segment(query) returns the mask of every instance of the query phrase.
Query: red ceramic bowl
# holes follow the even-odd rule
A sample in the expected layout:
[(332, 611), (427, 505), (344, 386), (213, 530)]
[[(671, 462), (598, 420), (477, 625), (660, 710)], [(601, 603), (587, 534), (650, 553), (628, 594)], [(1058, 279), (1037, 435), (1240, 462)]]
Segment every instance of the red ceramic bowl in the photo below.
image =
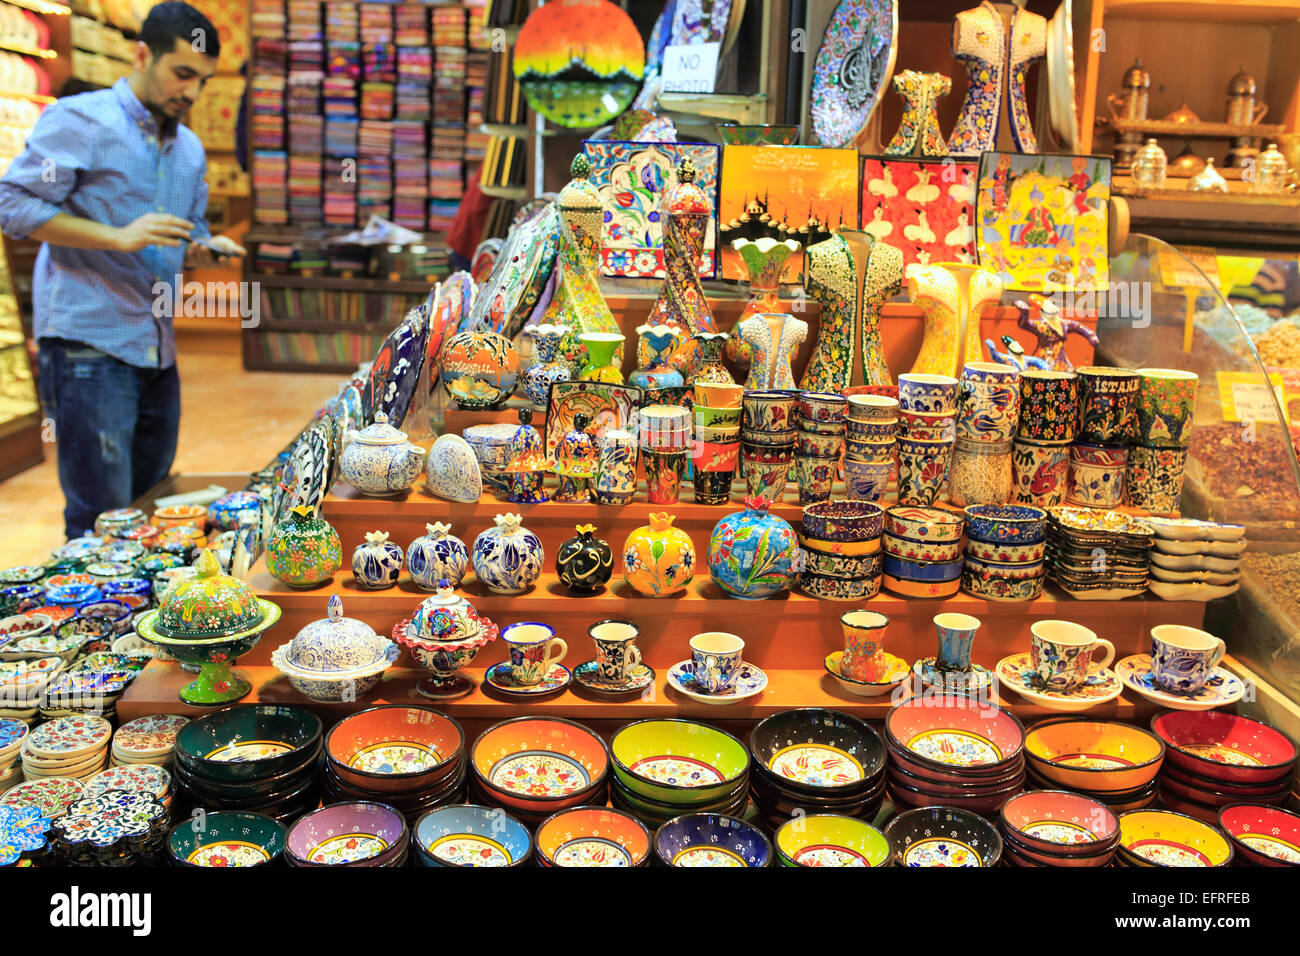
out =
[(1194, 773), (1217, 779), (1251, 783), (1262, 783), (1288, 777), (1296, 764), (1297, 748), (1287, 737), (1263, 723), (1221, 711), (1188, 712), (1170, 711), (1156, 716), (1151, 722), (1152, 731), (1166, 743), (1169, 761)]
[(1087, 868), (1104, 867), (1113, 860), (1117, 847), (1117, 840), (1112, 841), (1100, 852), (1085, 856), (1074, 856), (1058, 855), (1035, 849), (1016, 839), (1013, 832), (1004, 827), (1000, 830), (1004, 841), (1004, 859), (1007, 853), (1014, 853), (1033, 865), (1072, 868)]
[(1004, 838), (1002, 860), (1012, 866), (1023, 868), (1039, 868), (1048, 866), (1048, 864), (1039, 863), (1030, 859), (1016, 850), (1015, 846)]
[(1162, 767), (1160, 776), (1164, 779), (1170, 779), (1189, 787), (1209, 790), (1227, 794), (1237, 794), (1242, 798), (1242, 802), (1258, 802), (1254, 798), (1262, 794), (1274, 793), (1290, 786), (1290, 773), (1272, 781), (1258, 784), (1219, 780), (1186, 770), (1170, 762), (1166, 762)]
[(476, 740), (470, 752), (471, 767), (476, 783), (485, 793), (505, 806), (534, 813), (557, 810), (582, 805), (593, 794), (603, 789), (609, 767), (609, 752), (598, 734), (581, 724), (558, 718), (540, 716), (515, 718), (493, 725)]
[(1000, 768), (993, 774), (957, 774), (921, 764), (908, 752), (891, 745), (887, 749), (890, 766), (896, 767), (910, 775), (930, 783), (943, 783), (968, 782), (975, 785), (984, 785), (995, 786), (999, 783), (1006, 784), (1025, 771), (1025, 764), (1022, 759)]
[(1222, 808), (1217, 815), (1218, 826), (1227, 834), (1237, 853), (1244, 859), (1255, 865), (1273, 867), (1300, 866), (1300, 815), (1280, 808), (1238, 804)]
[(561, 811), (546, 819), (536, 830), (535, 844), (539, 862), (546, 866), (577, 867), (596, 867), (600, 866), (633, 867), (642, 865), (650, 852), (650, 837), (647, 828), (630, 813), (604, 807), (580, 807)]
[[(1194, 785), (1189, 785), (1166, 775), (1160, 781), (1161, 792), (1163, 796), (1172, 796), (1178, 799), (1190, 800), (1206, 806), (1221, 807), (1242, 802), (1243, 797), (1239, 794), (1227, 793)], [(1251, 798), (1252, 802), (1258, 804), (1278, 804), (1285, 803), (1290, 794), (1289, 785), (1272, 792), (1258, 794)]]
[(1217, 826), (1217, 812), (1221, 808), (1186, 799), (1170, 793), (1162, 793), (1160, 797), (1160, 806), (1172, 811), (1189, 816), (1206, 823)]
[(1047, 854), (1051, 856), (1094, 856), (1108, 847), (1112, 851), (1119, 838), (1118, 818), (1105, 804), (1083, 795), (1064, 791), (1034, 790), (1013, 797), (1001, 809), (1001, 821), (1005, 833), (1034, 853)]
[(897, 750), (908, 752), (910, 761), (959, 776), (971, 773), (986, 774), (1008, 769), (1021, 755), (1025, 740), (1024, 728), (1014, 715), (991, 703), (955, 696), (932, 697), (922, 696), (899, 704), (889, 711), (883, 724), (886, 740), (893, 743)]
[[(329, 765), (342, 783), (350, 787), (373, 793), (399, 793), (433, 788), (453, 774), (463, 758), (465, 739), (460, 725), (450, 717), (429, 708), (401, 706), (382, 706), (361, 711), (347, 717), (332, 728), (326, 737), (325, 748)], [(404, 762), (414, 769), (400, 772)], [(436, 756), (436, 763), (429, 765)]]
[(973, 797), (1002, 792), (1023, 785), (1025, 776), (1023, 766), (1017, 774), (1009, 778), (998, 778), (992, 783), (970, 782), (960, 779), (953, 779), (943, 782), (936, 782), (910, 774), (895, 765), (888, 768), (888, 777), (891, 781), (929, 793), (962, 797)]
[(934, 794), (901, 785), (890, 779), (888, 788), (890, 796), (899, 808), (915, 809), (925, 807), (939, 806), (960, 809), (987, 817), (995, 816), (1002, 805), (1015, 793), (1020, 791), (1022, 785), (1018, 784), (1004, 792), (976, 797), (960, 797)]

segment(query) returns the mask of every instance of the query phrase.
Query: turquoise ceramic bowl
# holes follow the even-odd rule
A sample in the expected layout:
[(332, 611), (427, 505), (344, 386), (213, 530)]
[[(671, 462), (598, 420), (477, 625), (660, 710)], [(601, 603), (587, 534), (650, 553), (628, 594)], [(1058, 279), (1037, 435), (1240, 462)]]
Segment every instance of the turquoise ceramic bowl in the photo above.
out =
[(196, 820), (187, 818), (173, 827), (168, 836), (168, 851), (171, 861), (177, 866), (214, 868), (259, 866), (276, 862), (284, 849), (286, 828), (270, 817), (255, 813), (223, 811), (203, 815), (201, 828)]

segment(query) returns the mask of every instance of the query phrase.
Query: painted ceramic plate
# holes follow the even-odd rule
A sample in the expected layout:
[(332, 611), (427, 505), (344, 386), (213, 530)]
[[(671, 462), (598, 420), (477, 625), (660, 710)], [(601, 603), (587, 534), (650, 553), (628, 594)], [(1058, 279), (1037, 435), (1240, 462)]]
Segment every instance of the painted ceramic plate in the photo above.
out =
[(0, 797), (0, 805), (16, 807), (33, 806), (37, 807), (45, 817), (54, 818), (64, 814), (69, 806), (84, 794), (84, 785), (82, 781), (74, 778), (55, 777), (39, 780), (31, 780), (17, 785)]
[(134, 792), (153, 794), (161, 799), (167, 794), (171, 786), (171, 775), (166, 769), (153, 765), (131, 765), (110, 767), (86, 781), (86, 795), (94, 796), (110, 789), (119, 789)]
[(641, 406), (642, 390), (636, 387), (585, 381), (573, 382), (555, 382), (551, 387), (546, 422), (546, 450), (548, 457), (554, 457), (555, 450), (564, 434), (574, 428), (574, 419), (577, 414), (588, 415), (588, 431), (599, 441), (606, 431), (613, 429), (627, 430), (637, 435), (636, 414)]
[(367, 417), (367, 423), (373, 422), (377, 411), (384, 411), (394, 428), (400, 428), (408, 409), (423, 362), (428, 324), (403, 320), (389, 335), (377, 353), (362, 393), (363, 408)]
[(33, 584), (41, 580), (46, 570), (40, 566), (16, 566), (0, 570), (0, 584), (8, 585)]
[(969, 691), (978, 691), (990, 686), (993, 681), (993, 673), (979, 664), (972, 663), (969, 671), (963, 674), (938, 668), (934, 657), (926, 657), (915, 662), (912, 671), (926, 688), (943, 688), (948, 690)]
[(896, 0), (841, 0), (831, 16), (814, 64), (810, 111), (814, 135), (821, 145), (833, 147), (850, 146), (868, 124), (893, 73), (897, 44), (898, 22)]
[(47, 833), (52, 822), (33, 806), (18, 808), (5, 806), (0, 808), (0, 866), (11, 865), (19, 860), (24, 852), (33, 852), (41, 849), (47, 844)]
[(189, 722), (190, 718), (174, 715), (150, 715), (133, 720), (121, 726), (114, 735), (112, 743), (113, 749), (127, 755), (140, 757), (165, 755), (173, 749), (176, 734)]
[(444, 434), (436, 439), (429, 453), (426, 466), (426, 485), (432, 494), (449, 500), (475, 504), (483, 493), (482, 475), (478, 461), (471, 446), (460, 435)]
[(138, 837), (147, 835), (158, 822), (166, 818), (167, 808), (153, 795), (118, 790), (109, 790), (95, 796), (84, 796), (71, 804), (64, 815), (54, 820), (53, 827), (61, 843), (66, 845), (89, 844), (94, 847), (109, 847), (126, 837)]
[(561, 663), (553, 663), (545, 677), (541, 682), (531, 685), (518, 684), (512, 676), (510, 661), (503, 661), (490, 668), (485, 675), (485, 681), (495, 689), (503, 693), (516, 696), (531, 697), (557, 692), (568, 686), (572, 676), (570, 670)]
[(424, 369), (431, 390), (436, 391), (440, 385), (439, 372), (442, 347), (459, 329), (461, 322), (469, 313), (475, 294), (475, 282), (467, 272), (460, 271), (454, 273), (437, 286), (429, 301), (428, 333), (426, 337)]
[(1001, 682), (1026, 700), (1051, 710), (1065, 712), (1078, 712), (1115, 699), (1122, 693), (1123, 685), (1113, 671), (1107, 668), (1099, 668), (1090, 673), (1083, 684), (1068, 694), (1056, 689), (1046, 689), (1038, 685), (1029, 653), (1021, 653), (1003, 658), (995, 668), (996, 675)]
[(1137, 654), (1125, 658), (1117, 663), (1115, 670), (1120, 680), (1129, 688), (1148, 700), (1170, 709), (1190, 711), (1208, 710), (1232, 704), (1242, 699), (1245, 692), (1244, 682), (1222, 667), (1215, 667), (1205, 686), (1194, 694), (1183, 695), (1169, 693), (1155, 684), (1151, 670), (1152, 662), (1149, 654)]
[(42, 724), (32, 732), (26, 744), (27, 750), (35, 757), (65, 758), (84, 754), (105, 747), (112, 734), (112, 727), (108, 721), (99, 717), (86, 715), (65, 717)]
[(473, 296), (472, 308), (467, 310), (458, 331), (492, 331), (512, 339), (519, 333), (540, 299), (551, 277), (557, 257), (560, 230), (558, 214), (553, 203), (510, 232), (488, 276)]
[(1170, 518), (1148, 517), (1143, 519), (1153, 530), (1157, 537), (1166, 540), (1198, 542), (1209, 542), (1213, 541), (1232, 542), (1239, 541), (1244, 537), (1245, 529), (1243, 525), (1219, 523), (1188, 518)]
[(582, 664), (573, 670), (573, 677), (580, 685), (594, 693), (610, 696), (622, 696), (643, 691), (654, 684), (656, 674), (654, 670), (645, 664), (639, 664), (634, 667), (627, 681), (622, 684), (605, 683), (599, 679), (599, 664), (593, 659)]
[(743, 663), (737, 672), (735, 680), (730, 688), (720, 693), (709, 693), (702, 690), (696, 683), (688, 669), (691, 664), (690, 659), (673, 665), (668, 671), (667, 680), (670, 687), (697, 702), (719, 705), (735, 703), (760, 694), (767, 687), (768, 681), (767, 675), (755, 665), (748, 663)]
[(843, 675), (840, 668), (844, 651), (834, 651), (823, 660), (826, 671), (848, 692), (857, 696), (871, 697), (886, 694), (903, 683), (911, 672), (910, 668), (905, 661), (893, 655), (889, 655), (897, 665), (890, 674), (888, 680), (883, 682), (865, 682)]

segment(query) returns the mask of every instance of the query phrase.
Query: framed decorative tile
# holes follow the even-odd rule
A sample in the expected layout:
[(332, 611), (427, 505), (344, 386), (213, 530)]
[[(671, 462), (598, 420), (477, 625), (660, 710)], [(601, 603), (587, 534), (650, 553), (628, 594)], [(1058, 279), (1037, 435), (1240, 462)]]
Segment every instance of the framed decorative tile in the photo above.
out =
[(637, 433), (637, 414), (642, 404), (643, 391), (638, 387), (586, 381), (556, 382), (551, 385), (545, 429), (546, 452), (548, 457), (553, 457), (556, 448), (565, 433), (573, 429), (575, 416), (580, 413), (589, 416), (588, 431), (597, 439), (610, 429), (624, 429)]
[(974, 205), (978, 163), (971, 161), (921, 161), (909, 159), (867, 159), (863, 161), (862, 184), (862, 229), (879, 240), (902, 250), (904, 267), (949, 262), (973, 263), (975, 259), (975, 214)]
[(662, 278), (665, 274), (663, 255), (663, 226), (658, 207), (663, 193), (675, 183), (674, 169), (683, 157), (691, 157), (697, 169), (695, 182), (703, 189), (713, 211), (706, 228), (702, 253), (698, 264), (702, 278), (711, 279), (717, 276), (717, 219), (720, 146), (708, 145), (587, 140), (582, 147), (592, 167), (591, 177), (600, 192), (604, 213), (601, 271), (602, 275), (644, 278)]
[(1034, 154), (989, 153), (981, 156), (976, 205), (977, 255), (980, 266), (1000, 273), (1007, 289), (1049, 293), (1072, 289), (1108, 289), (1108, 204), (1111, 181), (1111, 160), (1107, 157)]
[(766, 236), (778, 240), (793, 239), (801, 243), (801, 252), (791, 257), (787, 275), (792, 279), (803, 272), (803, 250), (810, 245), (828, 238), (834, 230), (859, 227), (859, 155), (856, 150), (812, 147), (726, 146), (723, 150), (721, 190), (718, 216), (722, 278), (743, 279), (747, 277), (739, 255), (730, 244), (741, 237), (756, 240)]

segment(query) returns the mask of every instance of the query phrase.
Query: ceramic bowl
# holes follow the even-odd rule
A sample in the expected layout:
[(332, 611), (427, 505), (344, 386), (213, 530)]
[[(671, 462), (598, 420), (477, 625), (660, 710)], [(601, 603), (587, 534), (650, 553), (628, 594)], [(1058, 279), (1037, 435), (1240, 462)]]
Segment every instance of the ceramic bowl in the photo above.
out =
[(918, 561), (902, 558), (886, 551), (883, 558), (883, 569), (885, 574), (897, 580), (928, 583), (942, 583), (956, 580), (961, 576), (964, 564), (962, 557), (952, 561)]
[(817, 867), (877, 867), (887, 865), (890, 858), (889, 842), (882, 833), (866, 821), (846, 816), (817, 814), (791, 819), (776, 830), (773, 840), (779, 865)]
[(907, 774), (902, 782), (922, 790), (937, 785), (947, 786), (969, 784), (988, 793), (1005, 789), (1025, 776), (1027, 769), (1024, 761), (1019, 759), (987, 769), (975, 767), (967, 768), (947, 766), (940, 768), (932, 764), (922, 764), (918, 756), (891, 741), (887, 742), (889, 768)]
[(296, 768), (319, 749), (322, 733), (321, 719), (311, 712), (297, 707), (258, 704), (237, 706), (192, 720), (175, 736), (175, 759), (188, 770), (206, 779), (218, 782), (234, 782), (255, 780)]
[(581, 724), (558, 718), (529, 716), (502, 721), (486, 729), (471, 746), (469, 757), (475, 784), (494, 800), (510, 808), (537, 813), (580, 805), (603, 793), (609, 766), (609, 754), (600, 736)]
[(881, 537), (883, 522), (883, 509), (873, 502), (860, 500), (844, 500), (819, 502), (803, 507), (801, 529), (805, 537), (826, 541), (863, 541)]
[(929, 563), (948, 563), (963, 560), (963, 549), (960, 541), (940, 542), (905, 538), (886, 533), (882, 535), (882, 549), (888, 554), (911, 561)]
[(1013, 544), (1031, 544), (1046, 540), (1046, 512), (1042, 509), (1030, 506), (985, 504), (968, 506), (964, 510), (966, 518), (966, 533), (968, 537), (984, 541)]
[(898, 376), (899, 406), (901, 411), (954, 415), (956, 411), (959, 382), (954, 377), (922, 373), (906, 373)]
[(1182, 814), (1164, 810), (1139, 810), (1120, 814), (1119, 819), (1121, 836), (1119, 854), (1125, 862), (1138, 866), (1203, 867), (1225, 867), (1231, 864), (1234, 855), (1232, 844), (1224, 834), (1215, 827)]
[(76, 606), (102, 599), (102, 592), (93, 584), (79, 583), (47, 587), (45, 597), (46, 602), (58, 606)]
[(1288, 797), (1291, 789), (1291, 782), (1287, 781), (1270, 791), (1261, 792), (1247, 796), (1237, 792), (1227, 792), (1212, 785), (1192, 782), (1167, 770), (1163, 770), (1160, 779), (1162, 797), (1174, 797), (1194, 803), (1202, 807), (1215, 809), (1247, 800), (1253, 803), (1270, 805), (1284, 803)]
[(863, 793), (876, 784), (885, 764), (885, 747), (878, 734), (862, 720), (836, 711), (817, 708), (804, 708), (777, 713), (761, 720), (750, 732), (749, 749), (755, 774), (768, 780), (778, 788), (801, 794), (850, 796)]
[(900, 505), (887, 509), (882, 523), (884, 532), (902, 538), (939, 542), (953, 542), (962, 540), (965, 522), (961, 514), (940, 508)]
[(1151, 782), (1156, 776), (1165, 757), (1166, 747), (1159, 737), (1143, 729), (1120, 722), (1065, 718), (1043, 721), (1030, 728), (1025, 739), (1025, 753), (1031, 767), (1044, 778), (1059, 786), (1092, 794), (1135, 790)]
[(740, 436), (742, 442), (757, 447), (774, 447), (781, 448), (789, 446), (792, 450), (797, 440), (797, 431), (794, 427), (787, 430), (773, 430), (769, 431), (747, 428), (742, 426)]
[(893, 747), (908, 754), (910, 759), (919, 764), (957, 774), (967, 771), (990, 773), (1005, 770), (1021, 756), (1025, 743), (1025, 729), (1014, 715), (993, 704), (960, 697), (920, 697), (898, 704), (889, 711), (884, 722), (885, 741)]
[(905, 811), (894, 818), (886, 827), (884, 834), (890, 845), (892, 857), (896, 865), (910, 867), (996, 866), (1002, 854), (1003, 844), (995, 826), (977, 815), (960, 809), (931, 806)]
[(535, 841), (538, 860), (543, 866), (577, 867), (633, 867), (643, 865), (650, 851), (650, 834), (644, 825), (632, 815), (619, 810), (602, 807), (579, 807), (555, 813), (537, 827)]
[(1044, 866), (1056, 868), (1090, 868), (1110, 866), (1116, 855), (1118, 846), (1118, 831), (1115, 839), (1099, 850), (1088, 854), (1060, 855), (1034, 848), (1017, 839), (1013, 833), (1002, 827), (999, 832), (1004, 841), (1004, 860), (1020, 866)]
[(980, 561), (967, 553), (965, 560), (965, 572), (982, 577), (987, 580), (996, 579), (1011, 581), (1025, 581), (1040, 577), (1044, 574), (1044, 561), (1041, 559), (1027, 563), (1008, 564), (1004, 563)]
[(205, 814), (201, 826), (188, 817), (175, 825), (168, 834), (167, 847), (170, 859), (175, 865), (185, 867), (247, 867), (276, 863), (284, 849), (286, 830), (279, 822), (265, 815), (234, 811), (221, 811)]
[(861, 461), (880, 464), (886, 464), (893, 468), (895, 464), (898, 448), (896, 439), (865, 440), (847, 439), (844, 445), (847, 457)]
[(1112, 850), (1119, 839), (1119, 819), (1106, 805), (1085, 795), (1063, 791), (1032, 790), (1012, 797), (1000, 810), (1000, 820), (1004, 830), (1030, 850), (1053, 856), (1085, 855), (1090, 856)]
[(88, 603), (78, 608), (78, 616), (85, 618), (101, 618), (110, 622), (118, 636), (127, 633), (131, 630), (133, 609), (125, 603), (117, 599), (105, 598), (101, 600)]
[(844, 422), (846, 415), (847, 399), (839, 393), (822, 393), (801, 391), (798, 396), (798, 410), (801, 421), (805, 422), (838, 423)]
[(237, 804), (239, 809), (246, 809), (245, 804), (252, 802), (263, 803), (284, 794), (297, 793), (306, 785), (315, 782), (320, 770), (318, 751), (304, 755), (303, 763), (280, 772), (242, 781), (216, 781), (198, 774), (178, 759), (173, 761), (171, 772), (176, 781), (195, 797), (208, 800), (220, 807)]
[(772, 851), (770, 843), (757, 827), (733, 817), (710, 813), (693, 813), (677, 817), (664, 823), (655, 834), (653, 843), (656, 855), (663, 865), (678, 867), (765, 867), (771, 864)]
[(1002, 791), (977, 793), (966, 795), (951, 795), (909, 786), (900, 782), (894, 774), (890, 774), (888, 783), (889, 793), (893, 801), (900, 809), (933, 807), (937, 805), (965, 810), (985, 817), (995, 815), (1010, 797), (1022, 789), (1023, 782), (1013, 783)]
[(1292, 772), (1289, 768), (1283, 775), (1272, 780), (1258, 783), (1249, 783), (1217, 779), (1187, 770), (1169, 759), (1173, 749), (1167, 746), (1166, 761), (1162, 765), (1159, 779), (1173, 781), (1196, 790), (1238, 796), (1237, 802), (1268, 803), (1273, 801), (1265, 798), (1292, 787)]
[(410, 834), (405, 818), (393, 808), (383, 804), (359, 801), (329, 805), (313, 811), (298, 819), (288, 830), (285, 837), (285, 856), (292, 865), (303, 866), (329, 865), (334, 866), (385, 866), (405, 856)]
[(883, 419), (874, 421), (860, 422), (851, 420), (847, 422), (845, 434), (847, 439), (859, 441), (887, 441), (891, 442), (898, 437), (898, 419)]
[[(1011, 793), (1019, 790), (1024, 783), (1025, 771), (1023, 762), (1015, 761), (1008, 772), (994, 777), (957, 777), (950, 774), (943, 776), (942, 772), (927, 767), (925, 773), (911, 773), (903, 760), (892, 760), (888, 769), (887, 776), (891, 786), (897, 784), (934, 797), (977, 797)], [(897, 756), (896, 752), (891, 750), (891, 756)]]
[(1218, 828), (1227, 835), (1239, 860), (1260, 866), (1279, 867), (1300, 865), (1300, 815), (1280, 808), (1249, 805), (1234, 805), (1220, 809), (1217, 814)]
[(465, 741), (463, 729), (454, 719), (429, 708), (395, 705), (371, 708), (345, 717), (331, 729), (325, 739), (325, 754), (331, 769), (344, 784), (371, 791), (395, 793), (422, 790), (438, 785), (450, 777), (463, 762)]
[(855, 422), (886, 421), (899, 418), (899, 403), (896, 398), (882, 395), (850, 395), (847, 401), (847, 420)]
[(50, 632), (53, 625), (53, 619), (47, 615), (36, 613), (28, 614), (20, 613), (0, 619), (0, 648), (7, 644), (24, 638), (41, 636)]
[(413, 842), (419, 863), (429, 867), (458, 866), (506, 867), (527, 865), (532, 857), (533, 841), (527, 827), (501, 809), (471, 805), (455, 805), (430, 810), (419, 817), (413, 829)]
[(402, 793), (383, 792), (353, 787), (340, 781), (331, 766), (327, 765), (322, 780), (327, 803), (355, 801), (369, 801), (385, 803), (393, 807), (407, 817), (409, 824), (421, 813), (435, 807), (465, 801), (468, 767), (464, 761), (460, 761), (454, 772), (443, 781), (428, 788)]
[(997, 564), (1014, 565), (1041, 564), (1046, 554), (1046, 541), (1028, 544), (1010, 544), (1002, 542), (987, 542), (972, 538), (966, 541), (965, 552), (966, 556), (982, 562), (989, 562)]
[(750, 790), (750, 778), (741, 779), (733, 789), (718, 798), (688, 805), (681, 802), (674, 803), (655, 800), (644, 796), (626, 787), (615, 775), (611, 780), (611, 797), (617, 806), (634, 814), (648, 824), (654, 819), (656, 827), (663, 822), (688, 810), (692, 812), (711, 812), (731, 815), (742, 813), (748, 801)]
[(1157, 715), (1151, 722), (1151, 729), (1167, 746), (1167, 761), (1182, 769), (1214, 779), (1244, 783), (1267, 783), (1289, 775), (1296, 763), (1298, 749), (1288, 738), (1265, 724), (1229, 713), (1214, 710), (1200, 712), (1172, 711)]
[(881, 575), (881, 554), (878, 552), (860, 555), (842, 555), (834, 552), (835, 543), (827, 542), (823, 548), (811, 547), (808, 538), (802, 542), (804, 552), (805, 572), (816, 575), (852, 581), (862, 581), (877, 578)]
[(635, 721), (619, 729), (611, 739), (610, 748), (615, 776), (628, 790), (650, 799), (679, 806), (690, 806), (718, 799), (731, 792), (749, 775), (750, 761), (747, 749), (733, 736), (710, 726), (683, 719), (663, 718)]
[(955, 437), (955, 414), (948, 412), (931, 412), (900, 410), (898, 414), (899, 431), (902, 436), (921, 438), (924, 432), (940, 433), (953, 432), (946, 437)]
[(802, 456), (808, 456), (826, 458), (838, 456), (844, 445), (844, 439), (842, 435), (822, 435), (809, 432), (801, 428), (798, 432), (797, 443), (797, 453)]

